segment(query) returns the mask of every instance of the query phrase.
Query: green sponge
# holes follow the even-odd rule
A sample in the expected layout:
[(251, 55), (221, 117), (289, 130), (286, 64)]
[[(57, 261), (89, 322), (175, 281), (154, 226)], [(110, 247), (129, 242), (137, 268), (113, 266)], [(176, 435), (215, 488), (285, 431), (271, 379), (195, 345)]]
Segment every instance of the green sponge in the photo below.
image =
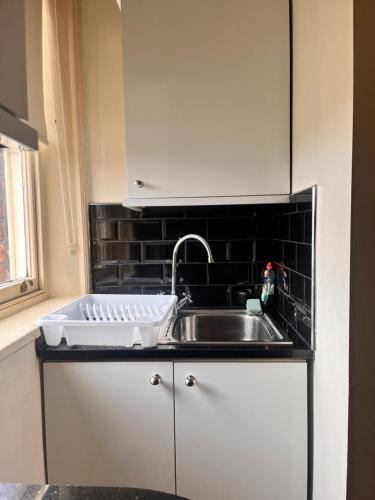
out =
[(259, 299), (248, 299), (246, 303), (246, 309), (248, 314), (252, 316), (259, 316), (263, 314), (260, 301)]

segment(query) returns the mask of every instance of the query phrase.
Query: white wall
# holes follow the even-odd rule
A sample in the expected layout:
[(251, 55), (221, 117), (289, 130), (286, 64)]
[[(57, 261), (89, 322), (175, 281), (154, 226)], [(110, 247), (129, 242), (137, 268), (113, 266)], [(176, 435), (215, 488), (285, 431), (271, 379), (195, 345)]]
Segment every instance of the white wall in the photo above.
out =
[(88, 180), (89, 188), (88, 199), (93, 202), (108, 202), (121, 203), (125, 194), (125, 140), (124, 121), (121, 25), (121, 13), (115, 0), (82, 0), (82, 37), (83, 55), (84, 93), (86, 113), (85, 119), (87, 131)]
[(314, 373), (314, 408), (315, 418), (314, 441), (314, 500), (345, 500), (346, 494), (348, 394), (349, 289), (350, 225), (352, 145), (353, 55), (353, 0), (293, 0), (294, 99), (293, 120), (293, 190), (297, 191), (318, 183), (316, 296), (317, 300), (317, 330), (316, 357)]
[(40, 484), (45, 482), (44, 469), (43, 447), (40, 382), (39, 371), (39, 366), (35, 353), (34, 341), (0, 362), (0, 458), (0, 482), (19, 482)]

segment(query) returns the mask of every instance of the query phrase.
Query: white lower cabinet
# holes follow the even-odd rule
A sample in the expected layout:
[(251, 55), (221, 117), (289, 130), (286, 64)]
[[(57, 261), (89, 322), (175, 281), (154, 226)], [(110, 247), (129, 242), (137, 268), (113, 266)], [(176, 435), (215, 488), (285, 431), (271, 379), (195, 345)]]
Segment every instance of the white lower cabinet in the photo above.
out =
[[(44, 363), (45, 417), (48, 483), (54, 484), (69, 484), (137, 487), (175, 493), (174, 434), (173, 383), (173, 362), (65, 362), (65, 363)], [(162, 383), (152, 386), (150, 379), (154, 373), (160, 374)]]
[[(305, 500), (307, 496), (307, 367), (305, 362), (276, 361), (220, 362), (134, 362), (120, 361), (116, 362), (80, 362), (48, 363), (44, 365), (45, 412), (48, 482), (58, 484), (108, 485), (149, 488), (177, 494), (192, 500), (253, 500)], [(160, 375), (160, 384), (152, 385), (150, 380), (154, 373)]]
[[(307, 368), (305, 362), (268, 362), (184, 362), (175, 364), (176, 468), (177, 494), (193, 500), (227, 500), (231, 498), (238, 500), (307, 500)], [(188, 387), (185, 382), (188, 375), (195, 376), (196, 384)]]

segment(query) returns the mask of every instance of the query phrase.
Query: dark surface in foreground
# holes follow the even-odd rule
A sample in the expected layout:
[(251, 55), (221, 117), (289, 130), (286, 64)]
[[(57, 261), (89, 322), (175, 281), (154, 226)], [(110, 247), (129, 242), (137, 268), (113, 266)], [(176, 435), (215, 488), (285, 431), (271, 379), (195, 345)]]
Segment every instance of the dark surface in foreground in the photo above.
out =
[(148, 490), (129, 488), (95, 487), (62, 486), (13, 484), (9, 483), (0, 483), (0, 500), (161, 500), (178, 499), (183, 500), (183, 497), (179, 497), (165, 493)]

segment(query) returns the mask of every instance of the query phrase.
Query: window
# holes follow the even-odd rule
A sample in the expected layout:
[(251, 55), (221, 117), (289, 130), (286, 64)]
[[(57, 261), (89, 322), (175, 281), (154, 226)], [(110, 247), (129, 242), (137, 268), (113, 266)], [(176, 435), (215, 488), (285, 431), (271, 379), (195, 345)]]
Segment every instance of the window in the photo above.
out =
[(18, 148), (0, 147), (0, 304), (27, 294), (39, 289), (37, 262), (37, 243), (35, 217), (34, 160), (35, 153), (30, 151), (24, 151)]

